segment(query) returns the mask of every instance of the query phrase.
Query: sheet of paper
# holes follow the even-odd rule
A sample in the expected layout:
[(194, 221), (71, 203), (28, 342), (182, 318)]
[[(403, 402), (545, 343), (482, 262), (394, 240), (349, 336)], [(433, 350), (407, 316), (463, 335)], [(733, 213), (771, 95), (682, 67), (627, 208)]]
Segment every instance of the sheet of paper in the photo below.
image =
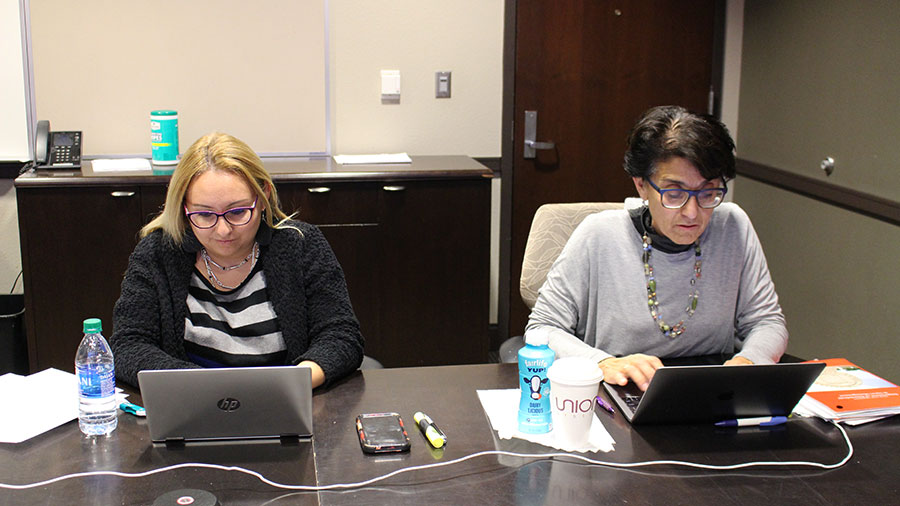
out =
[(95, 159), (91, 161), (91, 165), (94, 172), (114, 172), (151, 171), (152, 167), (149, 159), (144, 158), (123, 158), (119, 159)]
[(584, 448), (570, 448), (556, 440), (553, 431), (545, 434), (526, 434), (518, 431), (518, 405), (521, 392), (517, 389), (502, 389), (500, 390), (478, 390), (477, 393), (483, 408), (487, 414), (493, 429), (498, 431), (498, 436), (502, 439), (519, 438), (546, 446), (566, 451), (591, 452), (602, 451), (606, 452), (613, 451), (615, 442), (596, 415), (594, 413), (588, 441), (588, 446)]
[(406, 152), (402, 153), (379, 154), (359, 155), (336, 155), (333, 157), (336, 162), (343, 165), (350, 164), (396, 164), (411, 163), (411, 159)]
[[(77, 418), (78, 410), (77, 379), (74, 374), (51, 368), (28, 376), (6, 374), (0, 377), (0, 405), (4, 414), (0, 417), (0, 443), (18, 443), (31, 438)], [(117, 388), (117, 404), (126, 397)]]

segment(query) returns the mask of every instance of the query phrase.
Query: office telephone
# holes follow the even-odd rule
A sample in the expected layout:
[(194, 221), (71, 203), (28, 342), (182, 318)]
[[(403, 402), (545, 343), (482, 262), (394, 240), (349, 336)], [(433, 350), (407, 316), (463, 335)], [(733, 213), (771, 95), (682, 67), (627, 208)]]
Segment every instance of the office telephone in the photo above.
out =
[(42, 120), (38, 121), (35, 139), (35, 166), (39, 169), (64, 169), (79, 168), (81, 165), (82, 131), (50, 131), (49, 121)]

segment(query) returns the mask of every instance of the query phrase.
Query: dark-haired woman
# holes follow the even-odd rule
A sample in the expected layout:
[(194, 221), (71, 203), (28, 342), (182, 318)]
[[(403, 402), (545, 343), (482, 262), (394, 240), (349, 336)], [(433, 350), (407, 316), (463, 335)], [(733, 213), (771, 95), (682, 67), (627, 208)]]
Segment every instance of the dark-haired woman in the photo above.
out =
[(558, 356), (582, 355), (597, 360), (607, 382), (624, 385), (630, 380), (645, 390), (656, 369), (662, 366), (660, 358), (735, 353), (726, 363), (730, 365), (777, 362), (789, 341), (785, 323), (759, 240), (746, 213), (733, 203), (723, 203), (728, 181), (735, 176), (734, 144), (724, 125), (710, 116), (693, 114), (678, 106), (663, 106), (646, 111), (629, 134), (624, 166), (642, 200), (628, 199), (624, 210), (606, 211), (587, 217), (576, 229), (548, 275), (529, 320), (525, 335), (546, 332)]

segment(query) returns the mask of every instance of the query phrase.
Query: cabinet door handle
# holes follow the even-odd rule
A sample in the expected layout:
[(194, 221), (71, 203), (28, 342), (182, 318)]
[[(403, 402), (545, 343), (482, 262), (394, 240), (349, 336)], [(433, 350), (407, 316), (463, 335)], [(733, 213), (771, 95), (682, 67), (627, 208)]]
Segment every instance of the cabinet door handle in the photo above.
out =
[(306, 190), (311, 193), (326, 193), (331, 191), (331, 187), (311, 187)]
[(120, 198), (125, 198), (132, 197), (134, 196), (136, 192), (132, 191), (114, 191), (109, 194), (113, 197)]
[(405, 191), (405, 186), (383, 186), (383, 190), (385, 191), (392, 192), (396, 192)]

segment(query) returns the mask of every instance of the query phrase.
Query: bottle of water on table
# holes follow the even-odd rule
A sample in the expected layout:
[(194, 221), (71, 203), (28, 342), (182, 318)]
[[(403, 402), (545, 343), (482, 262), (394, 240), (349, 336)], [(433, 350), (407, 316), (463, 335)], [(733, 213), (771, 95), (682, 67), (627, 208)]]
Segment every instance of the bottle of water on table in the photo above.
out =
[(75, 367), (78, 384), (79, 404), (79, 427), (84, 434), (91, 436), (107, 435), (117, 427), (117, 411), (115, 389), (115, 373), (113, 355), (105, 338), (101, 335), (102, 327), (101, 320), (97, 318), (90, 318), (83, 321), (84, 336), (78, 348), (75, 359)]

